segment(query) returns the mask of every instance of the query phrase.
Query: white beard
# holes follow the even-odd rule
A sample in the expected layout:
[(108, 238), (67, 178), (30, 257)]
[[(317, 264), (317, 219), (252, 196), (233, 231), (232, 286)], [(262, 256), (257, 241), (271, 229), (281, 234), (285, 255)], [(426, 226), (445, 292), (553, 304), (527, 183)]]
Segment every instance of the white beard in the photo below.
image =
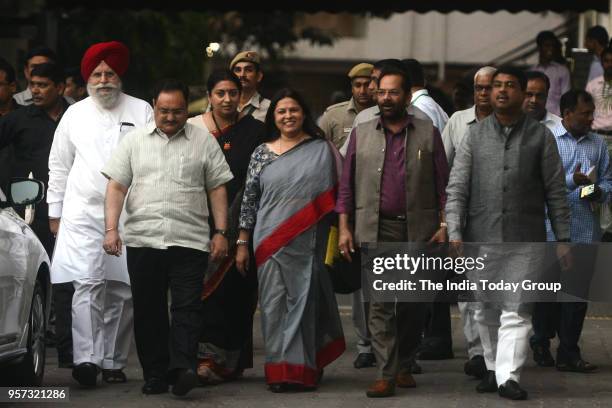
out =
[[(110, 84), (111, 83), (94, 85), (87, 84), (87, 91), (96, 105), (103, 109), (111, 109), (117, 105), (122, 89), (122, 84), (120, 81), (118, 85)], [(98, 91), (102, 88), (111, 89), (111, 92), (102, 94)]]

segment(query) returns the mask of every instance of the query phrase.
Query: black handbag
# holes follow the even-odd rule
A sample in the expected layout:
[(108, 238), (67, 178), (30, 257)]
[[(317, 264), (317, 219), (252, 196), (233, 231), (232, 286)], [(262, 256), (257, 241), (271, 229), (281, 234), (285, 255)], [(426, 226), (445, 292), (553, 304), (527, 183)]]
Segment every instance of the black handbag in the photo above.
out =
[(326, 264), (332, 283), (333, 288), (335, 293), (344, 294), (349, 294), (361, 289), (361, 262), (360, 253), (357, 248), (354, 253), (351, 253), (352, 262), (350, 262), (340, 256), (334, 259), (333, 265)]
[(324, 260), (325, 266), (328, 270), (334, 292), (341, 294), (349, 294), (361, 289), (361, 260), (358, 248), (351, 255), (352, 262), (347, 261), (344, 257), (340, 255), (338, 247), (338, 229), (337, 225), (332, 225), (329, 229), (327, 239), (326, 251)]

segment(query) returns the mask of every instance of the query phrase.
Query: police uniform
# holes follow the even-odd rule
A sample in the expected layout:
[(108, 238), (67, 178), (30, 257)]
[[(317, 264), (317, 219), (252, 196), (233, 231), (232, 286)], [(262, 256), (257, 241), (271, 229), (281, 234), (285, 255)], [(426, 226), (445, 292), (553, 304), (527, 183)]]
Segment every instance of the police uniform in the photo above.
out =
[(353, 122), (358, 112), (357, 112), (353, 97), (348, 101), (342, 102), (329, 106), (326, 110), (320, 122), (321, 129), (325, 132), (326, 138), (332, 142), (336, 147), (340, 148), (348, 137), (352, 128)]
[[(338, 148), (342, 147), (345, 141), (348, 137), (352, 128), (354, 120), (358, 112), (353, 97), (348, 101), (342, 102), (329, 106), (322, 117), (319, 124), (321, 128), (325, 133), (327, 139), (331, 141)], [(361, 63), (354, 66), (348, 73), (348, 77), (352, 80), (358, 77), (370, 77), (373, 67), (371, 64)]]
[[(265, 118), (270, 104), (270, 100), (262, 96), (257, 91), (247, 103), (237, 109), (241, 117), (251, 114), (256, 119), (262, 122), (265, 122)], [(254, 51), (244, 51), (237, 54), (231, 62), (229, 68), (233, 71), (234, 66), (239, 62), (250, 62), (254, 64), (258, 67), (260, 67), (261, 60), (259, 54)], [(210, 110), (210, 104), (208, 110)]]

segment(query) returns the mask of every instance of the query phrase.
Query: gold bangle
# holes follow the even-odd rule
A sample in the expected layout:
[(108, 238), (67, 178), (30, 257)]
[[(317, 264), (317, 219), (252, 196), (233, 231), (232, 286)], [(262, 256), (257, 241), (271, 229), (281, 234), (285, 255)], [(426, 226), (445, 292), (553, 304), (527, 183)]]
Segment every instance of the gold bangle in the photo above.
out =
[(112, 231), (117, 229), (116, 227), (113, 227), (105, 229), (105, 233), (106, 232)]

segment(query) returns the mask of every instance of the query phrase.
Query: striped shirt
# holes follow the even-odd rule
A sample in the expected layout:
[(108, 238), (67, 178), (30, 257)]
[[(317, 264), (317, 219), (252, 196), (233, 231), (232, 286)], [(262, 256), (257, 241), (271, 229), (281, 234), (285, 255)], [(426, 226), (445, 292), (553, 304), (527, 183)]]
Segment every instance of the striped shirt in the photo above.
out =
[(442, 138), (449, 166), (452, 167), (452, 166), (456, 151), (463, 140), (468, 129), (473, 123), (477, 123), (476, 107), (475, 105), (470, 108), (453, 113), (446, 125), (442, 133)]
[[(612, 189), (612, 175), (610, 171), (608, 150), (605, 142), (600, 135), (589, 133), (576, 140), (566, 129), (565, 132), (555, 136), (559, 152), (562, 159), (568, 193), (567, 198), (571, 213), (570, 222), (570, 238), (572, 242), (585, 243), (596, 242), (600, 240), (601, 234), (599, 219), (599, 210), (591, 205), (590, 201), (579, 198), (580, 188), (573, 182), (573, 175), (579, 163), (581, 166), (580, 171), (586, 175), (592, 166), (597, 176), (596, 183), (602, 190), (602, 196), (599, 202), (610, 202), (610, 193)], [(549, 220), (547, 218), (547, 239), (555, 242), (555, 235), (551, 229)]]
[(233, 178), (232, 174), (217, 141), (206, 131), (188, 123), (184, 127), (178, 134), (170, 138), (157, 128), (154, 122), (146, 126), (135, 130), (126, 135), (116, 149), (102, 172), (106, 177), (111, 178), (130, 189), (127, 196), (125, 208), (127, 217), (125, 222), (124, 241), (127, 246), (165, 249), (171, 246), (179, 246), (208, 251), (209, 241), (208, 208), (206, 192), (227, 182)]

